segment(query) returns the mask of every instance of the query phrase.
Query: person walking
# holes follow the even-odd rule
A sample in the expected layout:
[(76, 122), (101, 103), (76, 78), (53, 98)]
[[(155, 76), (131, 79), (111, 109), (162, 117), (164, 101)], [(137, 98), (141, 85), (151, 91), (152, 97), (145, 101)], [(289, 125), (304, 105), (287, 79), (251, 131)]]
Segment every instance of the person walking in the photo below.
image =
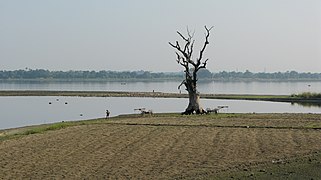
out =
[(106, 119), (109, 118), (110, 112), (109, 110), (106, 110)]

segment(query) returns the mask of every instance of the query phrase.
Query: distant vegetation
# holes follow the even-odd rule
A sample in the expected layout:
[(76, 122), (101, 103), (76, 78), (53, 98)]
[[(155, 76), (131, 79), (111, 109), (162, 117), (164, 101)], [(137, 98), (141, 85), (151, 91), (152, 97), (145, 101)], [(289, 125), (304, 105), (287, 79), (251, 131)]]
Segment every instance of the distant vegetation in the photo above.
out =
[(127, 79), (166, 79), (181, 78), (183, 74), (179, 73), (154, 73), (147, 71), (124, 71), (120, 72), (114, 71), (79, 71), (81, 70), (76, 71), (72, 70), (68, 71), (52, 71), (41, 69), (32, 70), (31, 68), (27, 70), (2, 71), (0, 71), (0, 79), (6, 80), (13, 79), (120, 79), (118, 80)]
[[(24, 70), (20, 70), (6, 71), (4, 70), (0, 71), (0, 80), (8, 80), (41, 79), (66, 79), (71, 80), (75, 79), (88, 80), (124, 80), (128, 79), (147, 80), (180, 80), (185, 77), (183, 72), (161, 72), (139, 71), (73, 71), (75, 70), (67, 71), (52, 71), (41, 69), (26, 69)], [(236, 71), (228, 72), (224, 71), (216, 73), (212, 73), (206, 69), (203, 69), (198, 72), (198, 78), (201, 80), (223, 80), (238, 81), (245, 80), (243, 81), (260, 80), (321, 80), (321, 73), (300, 73), (295, 71), (279, 72), (269, 73), (263, 72), (257, 73), (253, 73), (249, 71), (241, 72), (234, 72)]]
[(234, 72), (228, 72), (224, 71), (217, 73), (213, 73), (213, 78), (216, 79), (221, 79), (236, 80), (240, 79), (249, 80), (321, 80), (321, 73), (309, 73), (311, 72), (305, 73), (301, 73), (294, 71), (281, 72), (267, 73), (265, 72), (253, 73), (247, 70), (248, 71), (242, 72), (238, 72), (232, 71)]
[(304, 93), (297, 94), (293, 94), (290, 96), (299, 98), (310, 99), (321, 98), (321, 93), (316, 93), (306, 92), (302, 92)]

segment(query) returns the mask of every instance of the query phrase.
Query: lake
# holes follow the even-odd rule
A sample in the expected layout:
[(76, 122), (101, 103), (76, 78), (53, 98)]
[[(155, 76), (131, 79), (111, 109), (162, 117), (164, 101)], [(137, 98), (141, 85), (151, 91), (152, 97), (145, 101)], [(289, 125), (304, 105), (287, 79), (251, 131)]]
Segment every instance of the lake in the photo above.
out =
[[(0, 90), (63, 90), (86, 91), (145, 91), (149, 92), (154, 90), (160, 92), (179, 92), (177, 87), (182, 82), (176, 81), (150, 82), (93, 82), (79, 81), (75, 82), (57, 81), (0, 81)], [(199, 81), (198, 86), (198, 90), (202, 93), (227, 94), (261, 94), (284, 95), (289, 95), (294, 93), (309, 92), (321, 92), (321, 82), (256, 82), (221, 82), (211, 81), (205, 82)], [(185, 90), (182, 87), (182, 92)]]
[[(134, 109), (144, 107), (148, 109), (152, 109), (154, 113), (169, 112), (180, 112), (184, 111), (188, 103), (188, 99), (176, 98), (140, 98), (118, 97), (36, 97), (30, 96), (32, 97), (0, 97), (1, 117), (0, 129), (4, 129), (24, 126), (74, 120), (80, 120), (105, 117), (106, 108), (111, 112), (111, 116), (116, 116), (120, 114), (139, 113), (138, 111), (134, 111)], [(228, 107), (227, 109), (223, 109), (222, 112), (235, 113), (290, 113), (320, 113), (320, 107), (306, 107), (295, 104), (288, 103), (268, 102), (253, 101), (231, 100), (224, 100), (202, 99), (201, 102), (204, 108), (208, 107), (213, 108), (223, 105)]]
[[(105, 117), (106, 108), (111, 111), (111, 116), (115, 116), (122, 114), (139, 113), (133, 109), (144, 107), (148, 109), (152, 109), (155, 113), (168, 112), (180, 112), (184, 111), (188, 103), (188, 99), (166, 98), (151, 98), (107, 97), (35, 97), (0, 97), (0, 110), (1, 116), (0, 129), (4, 129), (24, 126), (65, 121), (80, 120)], [(69, 82), (51, 82), (43, 81), (21, 82), (0, 82), (0, 90), (55, 90), (112, 91), (145, 91), (178, 92), (177, 87), (180, 82), (166, 81), (168, 82)], [(321, 86), (321, 82), (199, 82), (199, 91), (202, 93), (247, 94), (287, 94), (298, 93), (307, 91), (320, 92)], [(218, 100), (202, 99), (201, 102), (204, 108), (208, 107), (213, 108), (223, 105), (230, 107), (221, 112), (236, 113), (321, 113), (321, 107), (315, 107), (303, 106), (295, 104), (272, 102), (249, 101), (233, 100)]]

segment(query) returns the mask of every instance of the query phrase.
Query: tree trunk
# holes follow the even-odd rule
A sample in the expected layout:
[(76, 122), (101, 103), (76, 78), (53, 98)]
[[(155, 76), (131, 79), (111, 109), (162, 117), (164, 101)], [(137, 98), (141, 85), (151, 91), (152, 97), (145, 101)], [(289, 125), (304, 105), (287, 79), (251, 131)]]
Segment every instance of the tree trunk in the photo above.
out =
[(181, 46), (177, 40), (175, 45), (169, 42), (169, 44), (178, 51), (174, 53), (176, 53), (177, 57), (177, 63), (181, 65), (185, 68), (185, 80), (179, 85), (178, 89), (184, 84), (189, 95), (189, 104), (185, 111), (186, 112), (181, 113), (187, 115), (196, 113), (197, 114), (201, 114), (206, 113), (200, 105), (200, 95), (196, 89), (197, 81), (198, 81), (197, 76), (197, 72), (201, 69), (206, 68), (207, 63), (208, 59), (203, 62), (203, 54), (206, 48), (209, 43), (208, 39), (210, 34), (210, 30), (214, 27), (208, 28), (205, 26), (206, 31), (204, 44), (201, 50), (200, 49), (199, 57), (194, 60), (192, 58), (194, 43), (193, 37), (194, 33), (191, 35), (188, 29), (187, 30), (188, 37), (183, 35), (177, 31), (179, 35), (185, 42), (184, 46)]
[(184, 112), (181, 114), (187, 115), (194, 114), (194, 113), (198, 114), (202, 114), (205, 113), (205, 112), (201, 106), (200, 103), (200, 94), (197, 92), (196, 87), (190, 84), (184, 84), (186, 85), (189, 96), (189, 102), (188, 106)]

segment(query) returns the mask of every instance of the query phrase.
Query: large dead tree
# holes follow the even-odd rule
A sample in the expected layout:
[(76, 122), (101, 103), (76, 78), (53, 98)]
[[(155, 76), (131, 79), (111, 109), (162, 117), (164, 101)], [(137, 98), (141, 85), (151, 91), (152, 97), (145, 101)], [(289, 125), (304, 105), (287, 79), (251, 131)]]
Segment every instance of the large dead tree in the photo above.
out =
[(177, 33), (183, 41), (182, 46), (177, 40), (175, 44), (169, 43), (176, 51), (177, 63), (184, 67), (185, 76), (185, 80), (178, 86), (179, 90), (182, 85), (185, 85), (187, 91), (189, 95), (189, 102), (188, 106), (183, 114), (189, 115), (194, 113), (198, 114), (202, 114), (206, 111), (200, 106), (200, 94), (197, 90), (197, 83), (198, 79), (197, 76), (197, 72), (201, 69), (206, 67), (208, 59), (203, 60), (203, 55), (206, 48), (209, 43), (208, 38), (209, 40), (210, 32), (213, 27), (209, 28), (205, 27), (206, 32), (205, 35), (205, 40), (204, 44), (195, 60), (193, 58), (193, 52), (194, 44), (195, 40), (193, 39), (194, 33), (192, 35), (187, 28), (187, 36), (177, 31)]

